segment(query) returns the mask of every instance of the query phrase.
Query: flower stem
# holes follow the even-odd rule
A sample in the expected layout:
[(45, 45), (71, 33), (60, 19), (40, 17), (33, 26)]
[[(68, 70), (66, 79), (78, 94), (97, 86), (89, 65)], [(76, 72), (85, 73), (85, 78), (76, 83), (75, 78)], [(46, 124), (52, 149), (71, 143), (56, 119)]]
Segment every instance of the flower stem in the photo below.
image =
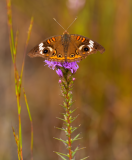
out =
[(71, 91), (73, 83), (71, 72), (66, 69), (64, 70), (63, 71), (64, 77), (62, 79), (62, 83), (60, 83), (62, 96), (65, 98), (64, 106), (65, 110), (64, 118), (66, 123), (67, 128), (66, 128), (65, 132), (67, 137), (68, 137), (67, 146), (68, 144), (67, 148), (69, 152), (69, 160), (73, 159), (72, 158), (72, 152), (71, 147), (72, 149), (71, 143), (72, 145), (71, 132), (71, 118), (72, 118), (70, 110), (72, 103), (72, 93)]
[(71, 160), (72, 158), (71, 145), (71, 133), (70, 124), (71, 126), (70, 119), (70, 114), (69, 109), (70, 111), (69, 102), (68, 94), (69, 92), (69, 85), (66, 93), (66, 96), (68, 100), (67, 102), (67, 106), (66, 113), (67, 117), (68, 131), (68, 145), (69, 155), (69, 159)]

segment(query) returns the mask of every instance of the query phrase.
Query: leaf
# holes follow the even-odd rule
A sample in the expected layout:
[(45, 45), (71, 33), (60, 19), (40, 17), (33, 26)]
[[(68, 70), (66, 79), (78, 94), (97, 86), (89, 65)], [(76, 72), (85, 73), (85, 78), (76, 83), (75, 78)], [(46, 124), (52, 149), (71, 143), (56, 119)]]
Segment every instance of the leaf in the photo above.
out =
[(65, 129), (56, 127), (55, 128), (60, 130), (65, 131)]
[(31, 115), (29, 107), (27, 100), (26, 94), (23, 87), (23, 91), (26, 105), (29, 117), (31, 125), (31, 156), (33, 160), (33, 124)]
[(72, 156), (73, 157), (77, 151), (78, 151), (79, 147), (75, 147), (77, 148), (73, 151)]
[(90, 157), (88, 156), (82, 159), (79, 160), (84, 160)]
[(53, 137), (55, 139), (61, 141), (65, 144), (68, 144), (67, 141), (57, 138)]
[(71, 114), (77, 110), (77, 108), (73, 110), (70, 110), (70, 114)]
[(75, 137), (74, 137), (73, 141), (77, 140), (77, 139), (80, 135), (80, 133)]
[(61, 155), (57, 153), (63, 160), (68, 160), (65, 158)]
[[(63, 156), (70, 157), (68, 155), (64, 154), (63, 153), (57, 152), (54, 151), (56, 154), (58, 154), (59, 156), (62, 156), (64, 158)], [(63, 155), (63, 156), (62, 155)], [(65, 160), (66, 160), (66, 159)]]
[(71, 120), (71, 124), (79, 115), (79, 114)]
[(75, 127), (71, 129), (71, 133), (72, 133), (77, 129), (79, 128), (77, 127)]
[(66, 120), (58, 117), (56, 117), (56, 118), (61, 120), (65, 122), (66, 122)]
[(31, 16), (30, 26), (29, 26), (27, 38), (26, 45), (27, 46), (30, 38), (32, 27), (33, 26), (33, 22), (34, 18), (32, 17)]

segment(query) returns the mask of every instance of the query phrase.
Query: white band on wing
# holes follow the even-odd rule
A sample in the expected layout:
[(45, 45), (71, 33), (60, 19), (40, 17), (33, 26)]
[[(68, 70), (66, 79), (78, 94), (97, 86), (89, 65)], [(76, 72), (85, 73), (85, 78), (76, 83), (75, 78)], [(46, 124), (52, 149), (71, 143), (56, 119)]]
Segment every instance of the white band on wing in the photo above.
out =
[(43, 52), (44, 48), (48, 48), (52, 53), (53, 49), (54, 48), (48, 47), (43, 47), (43, 43), (41, 43), (40, 42), (39, 47), (40, 54), (43, 54), (42, 50)]
[(88, 42), (91, 44), (87, 45), (90, 49), (90, 51), (92, 51), (94, 44), (95, 43), (91, 40)]

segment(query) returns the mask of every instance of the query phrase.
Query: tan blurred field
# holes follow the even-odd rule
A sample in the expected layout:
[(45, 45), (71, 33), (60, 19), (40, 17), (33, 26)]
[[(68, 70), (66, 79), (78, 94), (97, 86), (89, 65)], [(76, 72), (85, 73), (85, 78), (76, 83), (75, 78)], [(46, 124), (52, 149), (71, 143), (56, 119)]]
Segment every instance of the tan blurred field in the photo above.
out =
[[(76, 157), (77, 160), (89, 155), (89, 160), (132, 160), (132, 0), (126, 0), (51, 0), (12, 0), (13, 27), (14, 33), (19, 30), (17, 57), (17, 64), (18, 70), (20, 73), (28, 28), (30, 23), (31, 16), (34, 16), (34, 23), (28, 47), (28, 51), (44, 39), (54, 35), (59, 35), (63, 33), (63, 29), (52, 19), (55, 18), (66, 29), (77, 15), (78, 18), (68, 31), (72, 34), (78, 34), (86, 36), (96, 41), (105, 47), (106, 51), (102, 54), (98, 53), (89, 56), (84, 60), (79, 63), (79, 69), (75, 76), (76, 79), (73, 91), (73, 98), (75, 101), (73, 108), (78, 108), (75, 115), (80, 114), (79, 118), (74, 122), (74, 126), (81, 124), (81, 127), (77, 130), (75, 134), (81, 132), (83, 139), (76, 144), (81, 146), (85, 146), (86, 149), (79, 151)], [(60, 158), (52, 151), (66, 152), (65, 146), (52, 137), (64, 137), (63, 132), (57, 130), (53, 126), (62, 127), (63, 123), (55, 117), (61, 117), (60, 113), (64, 111), (60, 105), (63, 100), (60, 91), (58, 82), (59, 78), (55, 71), (49, 69), (44, 63), (42, 58), (29, 58), (27, 55), (26, 58), (22, 85), (25, 89), (33, 121), (34, 133), (34, 145), (33, 154), (34, 160), (55, 160)], [(14, 80), (14, 73), (9, 44), (7, 21), (6, 0), (0, 0), (0, 131), (0, 160), (17, 160), (17, 149), (12, 130), (12, 125), (17, 133), (18, 131), (18, 119)], [(21, 115), (22, 119), (23, 152), (24, 160), (30, 160), (30, 123), (23, 95), (21, 96), (22, 113)]]

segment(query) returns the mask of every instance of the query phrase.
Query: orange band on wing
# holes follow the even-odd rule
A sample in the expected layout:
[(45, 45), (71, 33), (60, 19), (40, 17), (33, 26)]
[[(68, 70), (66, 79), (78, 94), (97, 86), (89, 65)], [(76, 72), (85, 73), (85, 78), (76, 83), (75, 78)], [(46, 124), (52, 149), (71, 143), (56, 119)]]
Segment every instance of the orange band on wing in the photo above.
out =
[(47, 43), (50, 44), (51, 43), (50, 40), (47, 40)]
[(50, 59), (54, 59), (61, 60), (65, 60), (65, 57), (61, 57), (53, 56), (54, 57), (50, 57)]
[(83, 38), (82, 41), (83, 43), (85, 40), (85, 38)]
[(72, 60), (77, 59), (82, 57), (79, 55), (75, 55), (75, 57), (67, 57), (68, 60)]
[(78, 37), (75, 39), (79, 40), (80, 38), (80, 36), (76, 36)]
[(53, 39), (51, 40), (56, 41), (54, 37), (51, 38)]

